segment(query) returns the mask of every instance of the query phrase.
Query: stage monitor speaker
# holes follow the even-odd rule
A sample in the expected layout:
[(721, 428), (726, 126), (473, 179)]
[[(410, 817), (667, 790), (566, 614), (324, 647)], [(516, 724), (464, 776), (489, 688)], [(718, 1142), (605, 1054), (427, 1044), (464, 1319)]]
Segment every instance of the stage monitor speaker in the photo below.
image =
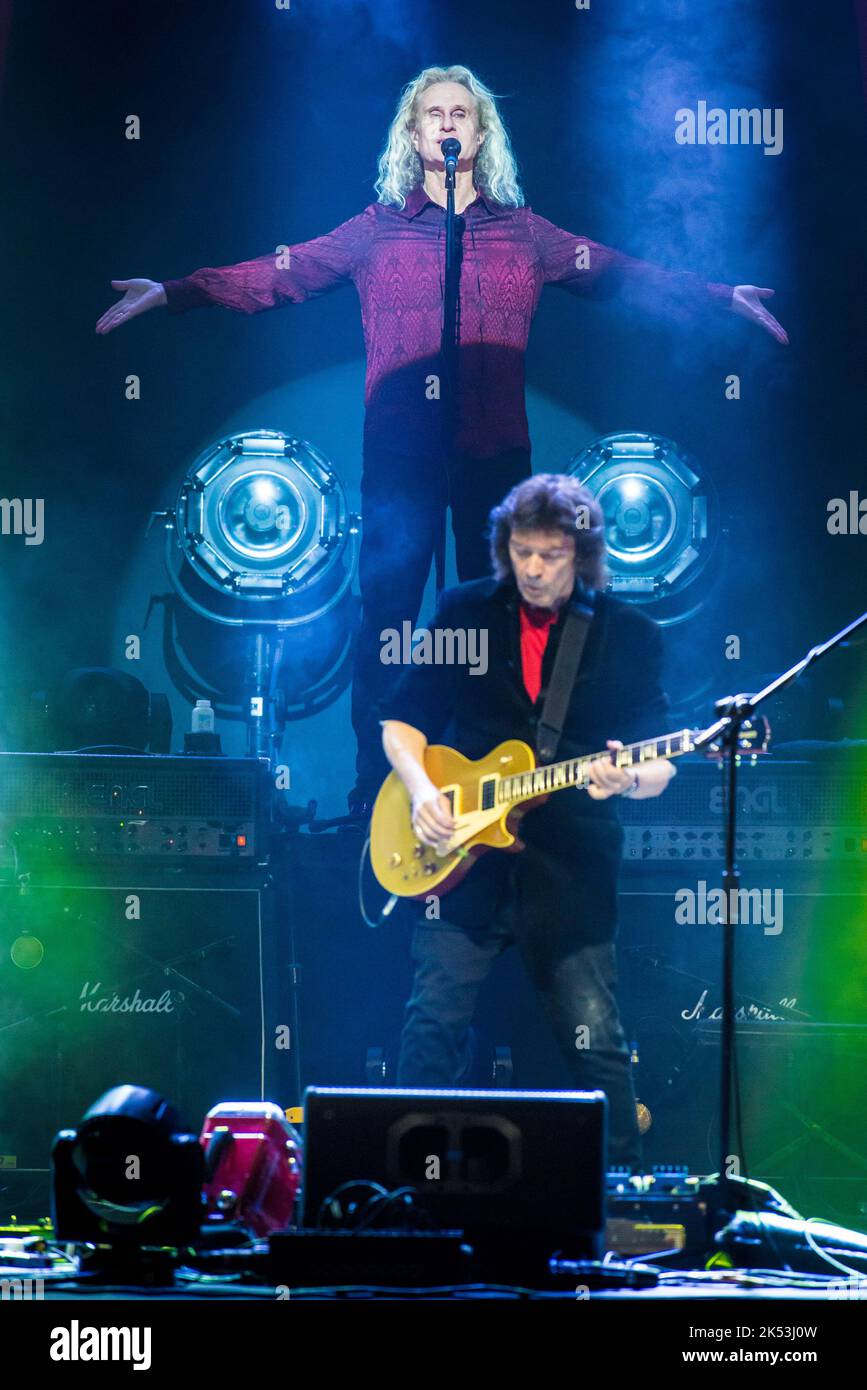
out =
[(413, 1204), (412, 1219), (431, 1228), (462, 1230), (472, 1243), (532, 1246), (572, 1257), (597, 1257), (601, 1251), (604, 1222), (604, 1183), (607, 1131), (607, 1101), (601, 1092), (546, 1092), (308, 1087), (305, 1096), (305, 1181), (302, 1226), (312, 1228), (334, 1222), (335, 1208), (345, 1213), (353, 1189), (357, 1224), (362, 1228), (399, 1226), (400, 1205), (397, 1190), (411, 1189)]

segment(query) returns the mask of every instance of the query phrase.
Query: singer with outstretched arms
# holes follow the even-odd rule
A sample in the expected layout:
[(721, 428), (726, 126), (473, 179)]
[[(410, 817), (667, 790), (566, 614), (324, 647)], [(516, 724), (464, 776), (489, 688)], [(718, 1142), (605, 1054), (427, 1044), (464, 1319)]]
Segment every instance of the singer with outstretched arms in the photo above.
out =
[[(349, 803), (364, 815), (386, 770), (373, 708), (395, 676), (381, 658), (381, 632), (416, 622), (433, 557), (441, 549), (445, 511), (450, 507), (459, 579), (464, 582), (487, 573), (483, 528), (493, 504), (532, 471), (523, 383), (529, 329), (544, 286), (550, 283), (580, 298), (624, 296), (634, 305), (686, 321), (733, 310), (785, 342), (786, 334), (762, 303), (772, 290), (706, 282), (694, 273), (668, 272), (554, 225), (525, 206), (511, 146), (493, 94), (468, 68), (427, 68), (405, 87), (378, 164), (377, 201), (327, 234), (236, 265), (200, 269), (180, 279), (111, 281), (124, 296), (99, 319), (96, 332), (108, 333), (128, 319), (161, 304), (175, 315), (197, 307), (218, 305), (249, 314), (303, 302), (352, 282), (360, 298), (366, 354), (362, 493), (363, 537), (359, 564), (362, 610), (352, 694), (352, 718), (358, 742), (357, 781)], [(442, 143), (453, 138), (460, 144), (454, 187), (457, 270), (453, 388), (449, 392), (443, 371), (446, 189)]]

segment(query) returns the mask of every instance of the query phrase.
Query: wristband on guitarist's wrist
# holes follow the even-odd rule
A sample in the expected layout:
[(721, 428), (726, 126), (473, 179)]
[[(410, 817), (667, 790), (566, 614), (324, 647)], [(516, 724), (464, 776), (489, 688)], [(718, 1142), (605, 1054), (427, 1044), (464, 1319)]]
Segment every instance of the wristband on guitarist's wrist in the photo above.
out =
[(622, 795), (628, 798), (634, 797), (638, 790), (639, 789), (640, 781), (639, 773), (637, 771), (633, 773), (633, 782), (629, 787), (625, 789)]

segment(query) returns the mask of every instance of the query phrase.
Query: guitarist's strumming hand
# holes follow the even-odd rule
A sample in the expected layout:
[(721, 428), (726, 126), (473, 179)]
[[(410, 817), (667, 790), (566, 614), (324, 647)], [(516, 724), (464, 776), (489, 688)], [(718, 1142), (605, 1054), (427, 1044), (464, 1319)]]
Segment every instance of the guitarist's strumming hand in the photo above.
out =
[(447, 844), (457, 828), (451, 812), (451, 804), (429, 777), (424, 766), (424, 755), (427, 744), (426, 736), (419, 730), (400, 721), (382, 721), (383, 733), (383, 748), (392, 766), (404, 784), (410, 800), (413, 831), (419, 841), (434, 848), (439, 855), (447, 854)]
[(411, 800), (411, 816), (414, 833), (421, 842), (434, 848), (438, 854), (443, 855), (448, 852), (448, 844), (456, 828), (449, 801), (434, 784), (430, 783), (428, 788), (422, 787), (413, 794)]
[[(638, 767), (617, 767), (612, 760), (596, 759), (589, 767), (590, 782), (587, 788), (588, 794), (592, 799), (601, 800), (616, 794), (628, 795), (632, 799), (643, 799), (661, 795), (676, 771), (674, 765), (666, 759), (657, 759), (643, 763)], [(613, 752), (623, 747), (622, 741), (606, 740), (606, 746)]]

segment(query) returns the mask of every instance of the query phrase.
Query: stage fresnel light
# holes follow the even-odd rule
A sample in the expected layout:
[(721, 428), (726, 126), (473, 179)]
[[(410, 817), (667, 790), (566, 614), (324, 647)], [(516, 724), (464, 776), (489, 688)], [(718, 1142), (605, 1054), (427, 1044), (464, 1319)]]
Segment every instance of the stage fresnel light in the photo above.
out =
[[(206, 449), (189, 470), (180, 489), (175, 515), (178, 544), (195, 572), (216, 590), (248, 601), (251, 611), (242, 616), (208, 613), (209, 618), (236, 623), (273, 621), (284, 627), (312, 620), (318, 613), (289, 616), (267, 614), (267, 601), (299, 594), (315, 587), (338, 565), (350, 534), (354, 534), (342, 486), (330, 464), (311, 444), (269, 430), (239, 434)], [(339, 600), (340, 590), (329, 598), (329, 607)], [(351, 583), (351, 567), (345, 582)]]
[(691, 595), (684, 601), (684, 591), (702, 575), (720, 540), (717, 500), (709, 482), (698, 475), (674, 441), (651, 434), (626, 433), (604, 436), (574, 456), (567, 471), (589, 488), (603, 509), (611, 592), (634, 602), (655, 606), (653, 617), (662, 624), (680, 622), (695, 613), (703, 600)]
[[(278, 431), (260, 430), (237, 434), (208, 446), (185, 473), (174, 509), (157, 514), (166, 521), (166, 567), (180, 606), (175, 603), (171, 639), (177, 660), (172, 679), (188, 698), (207, 696), (220, 715), (247, 720), (249, 755), (275, 753), (291, 708), (305, 716), (333, 699), (339, 687), (337, 672), (346, 664), (353, 624), (345, 605), (351, 605), (360, 518), (349, 510), (342, 484), (331, 464), (312, 444)], [(243, 629), (249, 640), (242, 648), (227, 636), (230, 629)]]

